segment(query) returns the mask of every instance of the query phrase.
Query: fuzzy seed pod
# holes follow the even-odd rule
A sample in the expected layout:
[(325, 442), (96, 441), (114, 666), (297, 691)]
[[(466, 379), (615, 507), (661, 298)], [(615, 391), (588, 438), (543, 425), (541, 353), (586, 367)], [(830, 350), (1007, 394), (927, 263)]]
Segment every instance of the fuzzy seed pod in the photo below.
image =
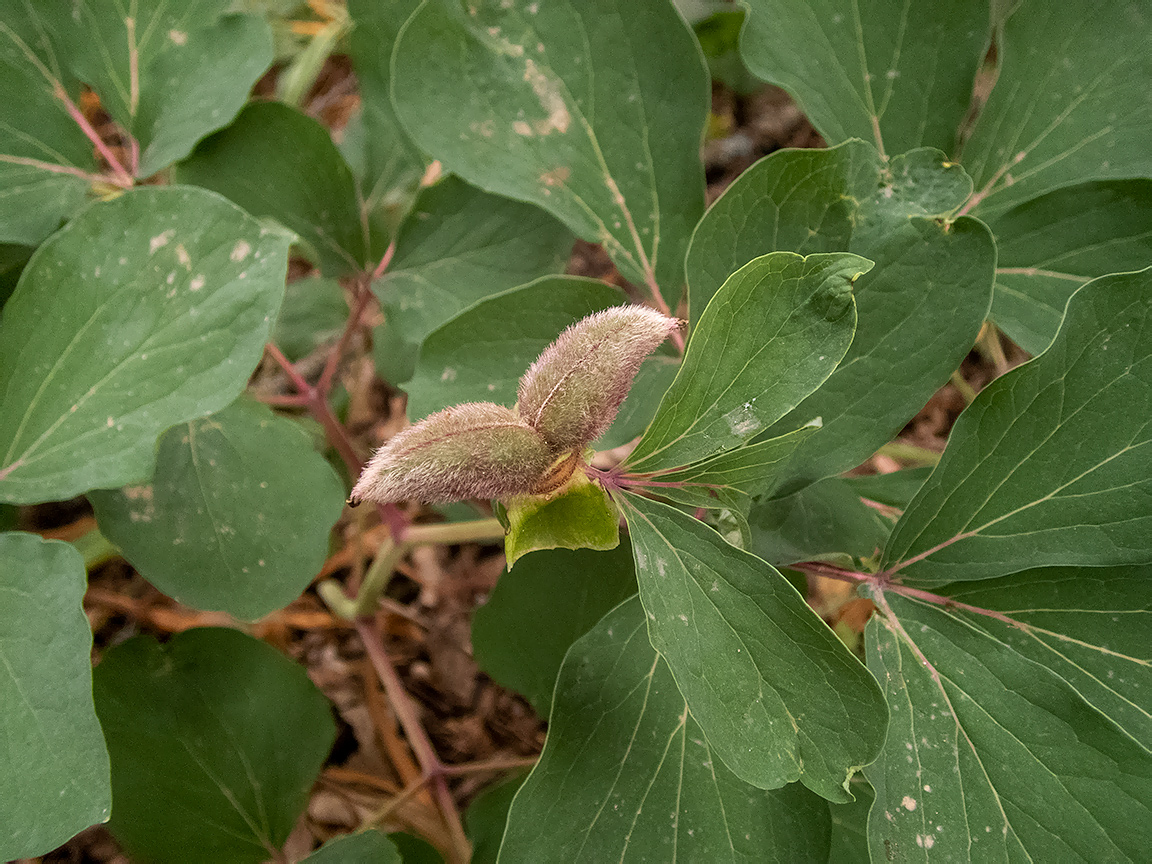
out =
[(611, 425), (643, 360), (680, 326), (680, 322), (647, 307), (635, 305), (612, 308), (596, 313), (570, 326), (539, 356), (519, 382), (517, 408), (521, 416), (545, 438), (554, 453), (581, 448), (597, 438)]
[(474, 498), (499, 499), (532, 492), (546, 473), (554, 460), (543, 438), (510, 409), (491, 403), (467, 403), (439, 411), (397, 435), (375, 453), (352, 492), (351, 501), (365, 500), (380, 503), (414, 500), (430, 503), (440, 503)]

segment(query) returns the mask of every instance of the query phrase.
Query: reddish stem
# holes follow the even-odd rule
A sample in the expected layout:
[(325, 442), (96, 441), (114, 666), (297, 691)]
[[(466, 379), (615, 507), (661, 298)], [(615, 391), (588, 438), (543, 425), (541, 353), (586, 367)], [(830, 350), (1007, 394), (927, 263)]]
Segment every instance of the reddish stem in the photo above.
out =
[(68, 114), (78, 126), (109, 165), (115, 176), (114, 180), (115, 184), (129, 189), (133, 184), (133, 177), (124, 168), (111, 150), (87, 120), (81, 111), (70, 98), (58, 82), (54, 82), (54, 96), (62, 102)]
[(369, 288), (362, 283), (358, 283), (352, 311), (336, 345), (329, 355), (317, 386), (321, 395), (325, 398), (329, 395), (341, 360), (354, 333), (360, 324), (363, 315), (373, 295)]

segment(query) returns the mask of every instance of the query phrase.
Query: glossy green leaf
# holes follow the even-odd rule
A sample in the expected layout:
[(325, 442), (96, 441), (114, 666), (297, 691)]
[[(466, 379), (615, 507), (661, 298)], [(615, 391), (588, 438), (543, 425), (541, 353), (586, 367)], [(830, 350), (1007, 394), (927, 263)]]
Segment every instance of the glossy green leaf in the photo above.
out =
[(275, 858), (306, 804), (308, 793), (336, 737), (330, 706), (302, 668), (268, 645), (231, 629), (192, 629), (162, 644), (149, 637), (136, 637), (107, 651), (94, 672), (94, 696), (112, 760), (113, 812), (109, 828), (133, 860), (255, 862)]
[(692, 335), (684, 361), (649, 428), (627, 462), (633, 471), (647, 472), (687, 465), (744, 443), (779, 419), (828, 378), (848, 349), (857, 318), (851, 290), (854, 279), (871, 268), (871, 262), (851, 254), (813, 255), (806, 258), (790, 253), (776, 253), (754, 259), (731, 275), (706, 309)]
[(1106, 276), (1085, 285), (1072, 298), (1057, 338), (1043, 355), (997, 379), (984, 389), (957, 421), (942, 460), (903, 515), (886, 549), (882, 565), (906, 577), (939, 581), (968, 580), (1007, 574), (1038, 566), (1098, 566), (1152, 562), (1152, 513), (1146, 503), (1152, 490), (1152, 425), (1147, 412), (1133, 408), (1152, 404), (1152, 268), (1137, 273)]
[(255, 16), (222, 16), (229, 6), (228, 0), (197, 0), (176, 5), (154, 0), (138, 0), (129, 7), (92, 0), (79, 0), (71, 4), (54, 4), (59, 10), (54, 24), (74, 73), (100, 95), (103, 108), (140, 143), (140, 163), (136, 175), (145, 178), (188, 154), (198, 139), (228, 124), (248, 99), (249, 90), (272, 63), (272, 34), (267, 22)]
[(858, 558), (870, 557), (883, 547), (892, 527), (892, 522), (884, 519), (877, 511), (865, 505), (849, 484), (838, 478), (827, 478), (789, 496), (761, 501), (754, 505), (748, 517), (751, 535), (748, 551), (776, 566), (811, 560), (839, 560), (843, 555)]
[(635, 573), (630, 547), (623, 545), (609, 551), (555, 549), (526, 557), (514, 570), (503, 572), (487, 602), (473, 613), (472, 643), (478, 665), (498, 683), (525, 696), (543, 717), (548, 715), (557, 674), (568, 647), (620, 602), (636, 593)]
[(511, 809), (499, 861), (621, 861), (784, 862), (824, 860), (828, 850), (828, 813), (823, 801), (798, 785), (769, 792), (746, 785), (726, 768), (690, 713), (668, 669), (647, 640), (641, 604), (635, 598), (620, 605), (571, 647), (561, 670), (548, 735), (539, 763), (517, 794)]
[(285, 104), (255, 101), (246, 107), (232, 125), (202, 142), (178, 170), (179, 181), (208, 188), (230, 199), (256, 217), (272, 217), (295, 232), (306, 245), (325, 275), (336, 277), (365, 269), (383, 254), (388, 238), (369, 237), (369, 228), (359, 202), (353, 175), (323, 125)]
[(538, 208), (481, 191), (451, 175), (421, 192), (397, 236), (396, 252), (385, 275), (372, 284), (386, 317), (386, 324), (376, 330), (378, 372), (391, 383), (402, 383), (411, 377), (421, 342), (429, 333), (472, 304), (545, 275), (563, 272), (574, 238), (564, 226)]
[(833, 145), (855, 136), (872, 142), (891, 155), (925, 145), (952, 152), (960, 123), (970, 108), (974, 77), (988, 41), (989, 11), (987, 2), (964, 0), (943, 4), (879, 0), (862, 5), (845, 0), (814, 0), (800, 4), (786, 0), (747, 0), (750, 13), (740, 43), (745, 62), (754, 74), (788, 89), (826, 140)]
[(780, 437), (733, 449), (679, 471), (656, 475), (650, 490), (660, 496), (679, 503), (708, 509), (729, 508), (746, 513), (751, 505), (753, 496), (768, 492), (775, 485), (777, 472), (802, 442), (820, 429), (817, 423)]
[(68, 544), (21, 533), (1, 533), (0, 538), (0, 705), (0, 735), (6, 743), (0, 750), (0, 777), (4, 777), (5, 805), (0, 810), (0, 860), (27, 858), (47, 853), (84, 828), (107, 819), (111, 803), (108, 756), (93, 707), (91, 691), (91, 631), (81, 605), (87, 581), (82, 557)]
[(357, 833), (344, 835), (331, 840), (303, 860), (311, 864), (402, 864), (400, 853), (393, 842), (381, 833), (373, 830), (368, 830)]
[[(683, 257), (692, 228), (703, 211), (704, 178), (699, 149), (708, 108), (708, 76), (693, 35), (670, 3), (599, 0), (593, 5), (562, 1), (521, 5), (506, 3), (465, 4), (456, 0), (431, 0), (422, 4), (402, 31), (395, 49), (392, 84), (395, 107), (410, 136), (451, 171), (485, 189), (536, 204), (550, 211), (584, 239), (602, 243), (625, 277), (638, 284), (658, 284), (674, 306), (683, 280)], [(451, 57), (452, 75), (445, 76), (445, 58)]]
[(1012, 208), (991, 221), (998, 252), (995, 292), (991, 317), (1004, 332), (1025, 350), (1037, 355), (1047, 347), (1058, 330), (1067, 300), (1076, 289), (1091, 279), (1112, 273), (1139, 270), (1152, 264), (1152, 180), (1097, 181), (1057, 190)]
[(855, 337), (845, 359), (827, 381), (764, 435), (777, 436), (820, 416), (825, 428), (801, 447), (782, 480), (785, 495), (814, 481), (854, 467), (895, 436), (957, 368), (970, 349), (985, 318), (990, 301), (996, 253), (990, 232), (975, 219), (943, 220), (969, 196), (972, 184), (960, 167), (946, 163), (940, 152), (924, 148), (884, 162), (872, 146), (853, 140), (830, 150), (779, 151), (748, 169), (711, 208), (694, 235), (687, 262), (691, 311), (694, 321), (728, 275), (757, 256), (780, 249), (801, 253), (850, 251), (876, 262), (872, 269), (860, 277), (854, 289), (858, 317)]
[(598, 281), (577, 277), (545, 277), (530, 284), (507, 291), (473, 305), (433, 331), (423, 342), (414, 374), (406, 386), (409, 396), (407, 412), (413, 422), (446, 407), (469, 401), (486, 401), (511, 406), (516, 402), (517, 382), (534, 360), (567, 326), (597, 311), (626, 302), (622, 291)]
[[(1148, 616), (1146, 590), (1133, 597), (1131, 575), (1146, 584), (1149, 574), (1129, 572), (1115, 590), (1107, 584), (1110, 572), (1088, 571), (1102, 598), (1069, 584), (1070, 571), (1061, 571), (1053, 584), (1038, 573), (1017, 598), (1011, 585), (991, 589), (994, 614), (1002, 607), (1019, 625), (959, 609), (946, 609), (920, 601), (889, 595), (895, 617), (876, 616), (867, 630), (868, 664), (884, 685), (893, 717), (882, 758), (865, 771), (876, 791), (868, 838), (874, 855), (895, 854), (903, 860), (1139, 860), (1152, 840), (1152, 753), (1095, 707), (1119, 696), (1135, 697), (1147, 712), (1147, 694), (1125, 676), (1133, 670), (1147, 681), (1147, 640), (1130, 638), (1137, 624), (1127, 624), (1112, 638), (1107, 625), (1074, 622), (1080, 616), (1021, 608), (1056, 591), (1062, 604), (1083, 599), (1099, 617)], [(1069, 649), (1090, 662), (1083, 670), (1065, 657)], [(1023, 623), (1029, 620), (1057, 623), (1057, 632)], [(1068, 636), (1089, 635), (1089, 642), (1079, 645)]]
[(90, 142), (68, 111), (76, 108), (80, 87), (66, 66), (67, 55), (49, 35), (54, 13), (43, 4), (19, 0), (4, 0), (0, 5), (0, 79), (5, 97), (0, 102), (0, 194), (4, 203), (0, 210), (0, 237), (1, 241), (35, 245), (54, 231), (84, 201), (89, 184), (101, 174)]
[(507, 502), (508, 529), (505, 538), (505, 553), (509, 569), (523, 556), (536, 550), (573, 549), (611, 550), (619, 545), (619, 513), (603, 487), (588, 480), (579, 466), (562, 493), (554, 496), (519, 496)]
[(424, 169), (424, 158), (400, 125), (391, 100), (390, 88), (392, 51), (401, 26), (419, 4), (419, 0), (347, 0), (347, 9), (353, 25), (347, 40), (347, 50), (356, 74), (361, 106), (360, 121), (363, 131), (363, 169), (359, 176), (362, 200), (368, 213), (384, 210), (390, 216), (406, 208)]
[(291, 361), (296, 362), (322, 346), (337, 340), (350, 314), (344, 291), (336, 280), (319, 277), (298, 279), (287, 284), (283, 303), (271, 339)]
[(735, 774), (755, 786), (771, 790), (797, 780), (830, 801), (851, 801), (846, 789), (852, 772), (876, 758), (885, 735), (888, 712), (876, 681), (778, 572), (762, 560), (727, 544), (716, 532), (686, 514), (658, 502), (628, 494), (623, 503), (634, 551), (640, 595), (648, 615), (648, 630), (652, 643), (666, 662), (713, 749)]
[(507, 815), (513, 799), (525, 778), (522, 774), (488, 787), (472, 800), (465, 814), (465, 823), (469, 837), (473, 845), (473, 852), (470, 864), (495, 864), (507, 822)]
[(0, 500), (28, 503), (67, 498), (89, 489), (114, 487), (147, 477), (153, 468), (155, 438), (169, 426), (221, 409), (235, 399), (258, 363), (282, 299), (290, 235), (269, 229), (217, 195), (189, 187), (146, 187), (90, 207), (36, 251), (0, 319), (0, 441), (8, 442), (0, 459)]
[(1152, 80), (1152, 53), (1147, 49), (1152, 10), (1138, 0), (1123, 0), (1103, 5), (1086, 0), (1050, 4), (1030, 1), (1014, 4), (998, 43), (999, 68), (996, 83), (983, 107), (970, 140), (963, 146), (963, 162), (975, 180), (978, 204), (973, 212), (985, 219), (1053, 189), (1085, 181), (1152, 175), (1152, 153), (1146, 145), (1152, 132), (1152, 108), (1146, 96)]
[(149, 483), (89, 494), (102, 532), (151, 583), (179, 601), (200, 609), (223, 609), (240, 618), (255, 619), (293, 601), (319, 571), (327, 555), (329, 532), (343, 509), (345, 489), (332, 467), (314, 450), (309, 434), (293, 421), (277, 417), (265, 405), (242, 398), (220, 412), (171, 428), (160, 440), (155, 473)]

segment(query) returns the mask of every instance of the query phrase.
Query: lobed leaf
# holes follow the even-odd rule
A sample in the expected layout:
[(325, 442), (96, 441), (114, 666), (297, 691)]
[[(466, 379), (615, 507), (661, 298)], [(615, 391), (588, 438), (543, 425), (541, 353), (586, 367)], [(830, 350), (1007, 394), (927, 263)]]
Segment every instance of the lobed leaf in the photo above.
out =
[(639, 590), (647, 614), (650, 640), (669, 668), (709, 743), (731, 771), (754, 786), (771, 790), (797, 780), (830, 801), (849, 801), (848, 781), (854, 771), (876, 758), (885, 736), (887, 709), (874, 679), (777, 571), (760, 559), (727, 544), (715, 531), (673, 507), (629, 494), (622, 503), (633, 544)]
[[(537, 204), (552, 213), (584, 239), (602, 243), (624, 276), (635, 283), (660, 287), (674, 306), (683, 277), (683, 258), (690, 233), (703, 210), (704, 177), (699, 152), (708, 105), (708, 77), (694, 37), (669, 2), (600, 0), (595, 3), (462, 3), (457, 0), (428, 0), (417, 9), (398, 36), (392, 67), (392, 93), (397, 113), (414, 141), (453, 172), (487, 190)], [(443, 61), (450, 56), (456, 74), (445, 78)]]
[(107, 819), (111, 804), (108, 755), (92, 703), (91, 630), (81, 605), (87, 582), (83, 560), (71, 545), (22, 533), (0, 532), (0, 705), (0, 735), (7, 744), (0, 751), (0, 773), (5, 785), (5, 805), (0, 812), (0, 859), (28, 858), (48, 853), (88, 826)]
[(1152, 562), (1152, 512), (1147, 505), (1152, 488), (1152, 423), (1146, 413), (1132, 408), (1152, 403), (1152, 270), (1103, 277), (1085, 285), (1071, 298), (1058, 336), (1043, 355), (990, 383), (956, 422), (941, 462), (904, 513), (883, 555), (882, 566), (909, 579), (941, 581), (970, 580), (1012, 573), (1038, 566), (1099, 566)]
[(258, 362), (282, 299), (290, 235), (271, 230), (215, 194), (189, 187), (145, 187), (90, 207), (42, 246), (28, 264), (0, 322), (0, 441), (8, 442), (0, 462), (0, 500), (25, 503), (65, 499), (90, 489), (115, 487), (147, 477), (154, 466), (156, 437), (168, 427), (225, 407), (240, 393)]
[(645, 637), (643, 608), (634, 598), (621, 604), (571, 647), (561, 669), (545, 747), (539, 761), (513, 801), (500, 854), (500, 861), (603, 861), (694, 860), (713, 862), (783, 862), (824, 859), (828, 850), (828, 816), (822, 800), (797, 785), (769, 792), (748, 786), (725, 768), (688, 710), (666, 666)]
[(219, 412), (172, 428), (159, 441), (155, 474), (148, 483), (89, 493), (101, 531), (145, 578), (173, 598), (200, 609), (222, 609), (242, 619), (256, 619), (294, 600), (319, 571), (327, 555), (329, 533), (343, 509), (344, 485), (327, 461), (313, 449), (308, 433), (293, 421), (278, 417), (260, 403), (241, 399)]
[(149, 637), (136, 637), (107, 650), (94, 673), (94, 696), (112, 760), (112, 784), (115, 807), (109, 828), (133, 859), (178, 862), (224, 861), (257, 863), (277, 856), (305, 806), (310, 789), (336, 737), (329, 704), (302, 668), (268, 645), (232, 629), (192, 629), (162, 644)]

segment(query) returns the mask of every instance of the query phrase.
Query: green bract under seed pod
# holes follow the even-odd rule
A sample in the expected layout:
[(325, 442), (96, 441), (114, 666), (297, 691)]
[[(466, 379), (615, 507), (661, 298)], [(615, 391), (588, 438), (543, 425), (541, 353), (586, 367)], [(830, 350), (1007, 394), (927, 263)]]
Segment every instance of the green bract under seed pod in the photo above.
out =
[(476, 498), (497, 499), (532, 492), (554, 460), (544, 438), (509, 408), (491, 403), (467, 403), (437, 412), (395, 436), (372, 457), (352, 492), (352, 501), (364, 500), (381, 503), (409, 500), (438, 503)]
[(643, 360), (680, 325), (679, 321), (644, 306), (622, 306), (596, 313), (570, 326), (539, 357), (520, 380), (517, 407), (521, 416), (545, 438), (555, 453), (583, 447), (598, 437), (611, 425)]

